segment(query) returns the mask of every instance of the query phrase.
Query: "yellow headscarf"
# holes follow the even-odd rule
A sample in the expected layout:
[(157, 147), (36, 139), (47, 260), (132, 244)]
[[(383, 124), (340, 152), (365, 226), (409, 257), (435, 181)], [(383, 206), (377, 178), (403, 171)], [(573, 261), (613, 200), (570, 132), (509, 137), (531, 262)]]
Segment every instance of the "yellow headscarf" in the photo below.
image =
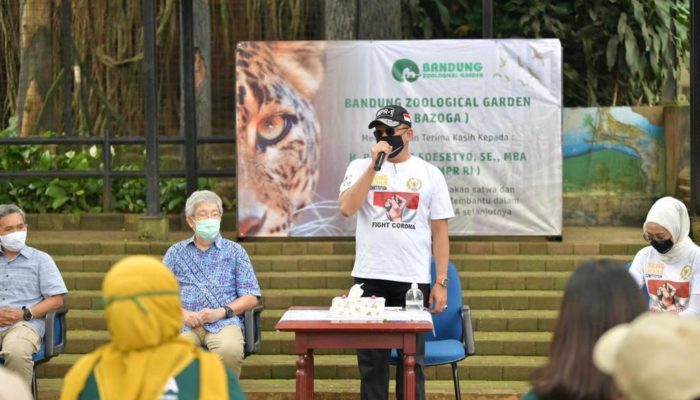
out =
[(144, 256), (130, 256), (116, 263), (105, 276), (102, 293), (105, 304), (107, 324), (112, 341), (80, 359), (70, 370), (64, 380), (61, 400), (76, 400), (84, 388), (90, 374), (94, 371), (101, 400), (149, 400), (160, 399), (168, 380), (178, 374), (196, 358), (200, 364), (200, 399), (228, 399), (228, 389), (226, 371), (218, 356), (204, 351), (190, 342), (178, 336), (183, 324), (178, 284), (172, 272), (155, 258)]

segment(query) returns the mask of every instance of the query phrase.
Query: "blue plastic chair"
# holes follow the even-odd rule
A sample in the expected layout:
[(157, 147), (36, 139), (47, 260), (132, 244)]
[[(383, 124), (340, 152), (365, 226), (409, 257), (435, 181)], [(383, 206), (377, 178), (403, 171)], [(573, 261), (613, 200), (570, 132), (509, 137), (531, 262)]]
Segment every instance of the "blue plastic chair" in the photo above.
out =
[[(65, 307), (47, 313), (45, 317), (45, 332), (40, 349), (31, 356), (34, 363), (34, 368), (32, 376), (32, 394), (35, 399), (38, 399), (38, 394), (36, 374), (37, 365), (47, 362), (52, 358), (60, 354), (64, 351), (66, 343), (66, 329), (67, 329), (65, 317), (68, 311)], [(4, 359), (0, 356), (0, 365), (4, 364)]]
[[(650, 296), (645, 282), (643, 282), (641, 289), (644, 297), (648, 304), (650, 300)], [(629, 263), (625, 264), (625, 268), (629, 271), (632, 265), (632, 262), (627, 262)]]
[[(447, 275), (449, 282), (447, 293), (447, 301), (448, 307), (441, 313), (432, 315), (434, 329), (434, 333), (426, 333), (425, 357), (424, 362), (425, 367), (446, 364), (451, 364), (456, 399), (461, 399), (461, 393), (458, 372), (458, 362), (475, 353), (475, 346), (470, 307), (462, 304), (462, 294), (459, 274), (454, 264), (449, 262)], [(431, 287), (435, 285), (436, 274), (434, 259), (431, 265)], [(398, 354), (394, 348), (391, 354), (391, 364), (397, 365), (398, 360)]]

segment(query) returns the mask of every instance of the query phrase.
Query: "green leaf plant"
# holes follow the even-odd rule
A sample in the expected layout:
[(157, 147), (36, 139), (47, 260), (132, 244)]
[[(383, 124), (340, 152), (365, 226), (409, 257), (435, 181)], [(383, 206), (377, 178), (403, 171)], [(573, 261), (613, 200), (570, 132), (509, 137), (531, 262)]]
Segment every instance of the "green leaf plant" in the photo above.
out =
[[(42, 213), (79, 213), (102, 212), (103, 180), (96, 178), (14, 178), (0, 181), (0, 204), (15, 203), (27, 212)], [(93, 145), (89, 146), (37, 145), (0, 145), (0, 169), (16, 171), (83, 171), (98, 170), (102, 168), (102, 147)], [(142, 213), (146, 210), (145, 194), (146, 190), (144, 178), (121, 178), (112, 180), (112, 212)], [(180, 213), (184, 208), (186, 197), (186, 184), (184, 178), (168, 178), (161, 181), (160, 190), (161, 212), (166, 213)], [(10, 126), (0, 132), (0, 137), (17, 137), (17, 117), (10, 119)], [(199, 188), (213, 189), (216, 185), (216, 179), (199, 178)], [(143, 170), (143, 165), (127, 164), (114, 167), (117, 170)], [(44, 132), (44, 136), (49, 137), (56, 136), (56, 133)], [(117, 151), (125, 149), (118, 146)]]
[[(566, 106), (654, 105), (680, 100), (678, 86), (682, 69), (688, 68), (689, 54), (689, 0), (573, 0), (569, 1), (549, 0), (495, 0), (493, 4), (494, 23), (493, 28), (495, 38), (559, 38), (563, 48), (564, 102)], [(483, 30), (481, 24), (481, 0), (403, 0), (403, 32), (405, 38), (416, 39), (461, 38), (481, 38)], [(661, 96), (664, 86), (676, 82), (676, 93), (665, 99)]]

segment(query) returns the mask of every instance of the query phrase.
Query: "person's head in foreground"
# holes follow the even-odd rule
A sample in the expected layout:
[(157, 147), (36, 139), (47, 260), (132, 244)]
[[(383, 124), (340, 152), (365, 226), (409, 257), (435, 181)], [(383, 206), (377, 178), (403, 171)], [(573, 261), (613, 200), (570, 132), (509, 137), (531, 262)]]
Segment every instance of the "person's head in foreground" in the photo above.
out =
[(645, 301), (639, 288), (622, 264), (613, 260), (597, 260), (586, 262), (575, 271), (567, 282), (551, 344), (548, 363), (533, 374), (533, 391), (536, 396), (529, 398), (570, 400), (581, 399), (615, 399), (614, 385), (610, 377), (600, 372), (593, 364), (592, 355), (594, 346), (599, 337), (613, 326), (631, 321), (647, 309)]
[(602, 371), (614, 377), (615, 383), (626, 400), (689, 400), (700, 399), (700, 321), (694, 318), (686, 318), (673, 314), (648, 312), (630, 323), (616, 326), (602, 336), (595, 347), (594, 358), (596, 366)]
[(183, 398), (186, 387), (178, 387), (178, 377), (198, 365), (191, 374), (198, 388), (192, 397), (202, 399), (229, 399), (229, 384), (226, 370), (218, 357), (179, 337), (179, 333), (183, 326), (181, 306), (177, 281), (171, 271), (155, 258), (146, 256), (130, 256), (116, 263), (105, 276), (102, 288), (106, 319), (111, 341), (82, 358), (73, 366), (64, 379), (62, 399), (142, 399), (147, 400), (158, 399), (174, 390)]
[(663, 197), (655, 202), (650, 209), (643, 227), (643, 237), (661, 256), (662, 260), (670, 260), (683, 254), (686, 248), (693, 248), (692, 241), (689, 237), (690, 225), (690, 220), (686, 206), (680, 201), (672, 197)]

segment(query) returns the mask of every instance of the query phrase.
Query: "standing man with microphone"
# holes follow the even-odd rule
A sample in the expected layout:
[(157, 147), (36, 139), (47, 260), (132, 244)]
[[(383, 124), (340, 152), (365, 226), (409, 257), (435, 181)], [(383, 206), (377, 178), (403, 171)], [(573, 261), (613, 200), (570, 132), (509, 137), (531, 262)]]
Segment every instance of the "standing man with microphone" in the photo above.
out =
[[(410, 113), (400, 105), (389, 105), (378, 110), (368, 129), (373, 129), (377, 142), (371, 149), (371, 158), (353, 160), (348, 167), (340, 187), (339, 204), (341, 212), (346, 218), (358, 213), (356, 231), (356, 256), (352, 275), (356, 284), (361, 283), (366, 298), (373, 295), (386, 298), (386, 306), (405, 306), (405, 296), (413, 281), (417, 283), (431, 312), (438, 313), (445, 309), (447, 297), (447, 269), (449, 253), (448, 219), (454, 216), (448, 189), (444, 177), (438, 168), (410, 154), (409, 143), (414, 136)], [(358, 349), (357, 354), (361, 380), (361, 399), (366, 400), (388, 399), (390, 349)], [(417, 339), (416, 370), (416, 399), (425, 399), (424, 366), (425, 336), (420, 334)], [(398, 363), (396, 382), (397, 399), (403, 399), (402, 363)], [(436, 259), (436, 285), (430, 290), (430, 273), (431, 255)]]

